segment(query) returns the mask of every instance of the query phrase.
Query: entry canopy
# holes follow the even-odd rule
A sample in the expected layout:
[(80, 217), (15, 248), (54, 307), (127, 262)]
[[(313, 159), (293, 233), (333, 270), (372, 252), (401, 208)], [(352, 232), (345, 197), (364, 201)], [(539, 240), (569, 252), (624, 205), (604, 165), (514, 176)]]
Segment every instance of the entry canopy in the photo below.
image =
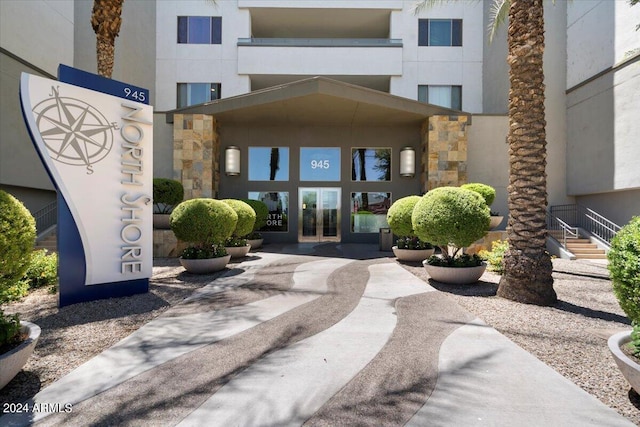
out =
[(471, 114), (409, 99), (323, 77), (314, 77), (236, 96), (171, 111), (167, 116), (167, 123), (173, 123), (173, 114), (205, 114), (214, 116), (220, 123), (275, 124), (293, 124), (302, 125), (325, 124), (349, 126), (358, 125), (421, 125), (428, 117), (436, 115), (458, 116), (463, 115), (468, 117), (471, 124)]

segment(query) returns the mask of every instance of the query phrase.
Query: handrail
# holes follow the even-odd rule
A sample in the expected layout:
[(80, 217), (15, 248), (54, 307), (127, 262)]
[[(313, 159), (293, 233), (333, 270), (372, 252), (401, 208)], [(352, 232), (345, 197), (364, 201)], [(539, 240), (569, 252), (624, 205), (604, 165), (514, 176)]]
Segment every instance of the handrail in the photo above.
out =
[(36, 224), (36, 230), (38, 235), (44, 232), (53, 226), (57, 224), (57, 200), (55, 200), (48, 204), (33, 214)]
[(562, 231), (562, 239), (561, 243), (566, 250), (567, 238), (571, 238), (576, 239), (579, 237), (579, 230), (575, 227), (570, 226), (570, 225), (548, 212), (547, 215), (547, 224), (548, 230), (558, 231)]
[(589, 208), (577, 204), (560, 205), (552, 206), (549, 211), (551, 217), (561, 219), (573, 227), (580, 227), (609, 244), (613, 238), (621, 228), (621, 227)]
[(281, 46), (316, 47), (402, 47), (403, 43), (402, 39), (377, 38), (238, 38), (237, 46)]

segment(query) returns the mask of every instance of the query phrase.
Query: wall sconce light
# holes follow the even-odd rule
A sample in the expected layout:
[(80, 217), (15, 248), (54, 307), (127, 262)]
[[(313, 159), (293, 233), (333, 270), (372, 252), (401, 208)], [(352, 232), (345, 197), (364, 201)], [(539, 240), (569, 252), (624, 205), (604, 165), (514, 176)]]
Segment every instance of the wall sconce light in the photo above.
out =
[(231, 176), (236, 176), (240, 175), (240, 149), (236, 146), (228, 146), (225, 151), (225, 171), (226, 175)]
[(411, 178), (415, 176), (415, 150), (411, 147), (403, 147), (400, 152), (400, 176), (405, 177)]

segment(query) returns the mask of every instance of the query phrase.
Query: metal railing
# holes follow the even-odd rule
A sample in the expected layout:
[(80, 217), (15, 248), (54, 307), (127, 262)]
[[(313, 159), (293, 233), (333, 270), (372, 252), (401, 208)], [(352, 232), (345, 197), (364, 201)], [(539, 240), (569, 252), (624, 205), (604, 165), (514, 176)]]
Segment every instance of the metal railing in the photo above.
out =
[(590, 233), (610, 245), (611, 241), (615, 236), (621, 227), (591, 209), (575, 204), (565, 205), (552, 206), (549, 211), (550, 216), (558, 219), (573, 227), (579, 227)]
[(549, 235), (560, 241), (566, 250), (567, 239), (577, 239), (579, 236), (579, 231), (577, 227), (573, 227), (568, 224), (562, 220), (548, 212), (547, 215), (547, 230)]
[(290, 47), (294, 46), (301, 47), (403, 47), (402, 39), (366, 38), (238, 38), (237, 46), (285, 46)]
[(37, 211), (33, 214), (36, 222), (36, 226), (37, 234), (39, 235), (47, 230), (53, 226), (57, 224), (57, 201), (53, 201), (41, 209)]

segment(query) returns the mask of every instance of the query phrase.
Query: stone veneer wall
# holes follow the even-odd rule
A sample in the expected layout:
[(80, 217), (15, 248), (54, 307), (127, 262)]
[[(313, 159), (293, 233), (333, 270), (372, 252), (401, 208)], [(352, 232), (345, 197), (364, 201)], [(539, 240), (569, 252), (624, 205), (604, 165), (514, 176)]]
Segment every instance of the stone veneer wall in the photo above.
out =
[(467, 146), (468, 142), (466, 129), (468, 120), (467, 116), (432, 116), (422, 126), (421, 173), (421, 190), (426, 192), (434, 188), (445, 186), (458, 186), (467, 183)]
[(219, 185), (220, 169), (219, 140), (216, 120), (212, 116), (201, 114), (174, 114), (173, 137), (174, 141), (173, 152), (173, 177), (184, 185), (185, 200), (202, 197), (212, 198), (217, 196)]

